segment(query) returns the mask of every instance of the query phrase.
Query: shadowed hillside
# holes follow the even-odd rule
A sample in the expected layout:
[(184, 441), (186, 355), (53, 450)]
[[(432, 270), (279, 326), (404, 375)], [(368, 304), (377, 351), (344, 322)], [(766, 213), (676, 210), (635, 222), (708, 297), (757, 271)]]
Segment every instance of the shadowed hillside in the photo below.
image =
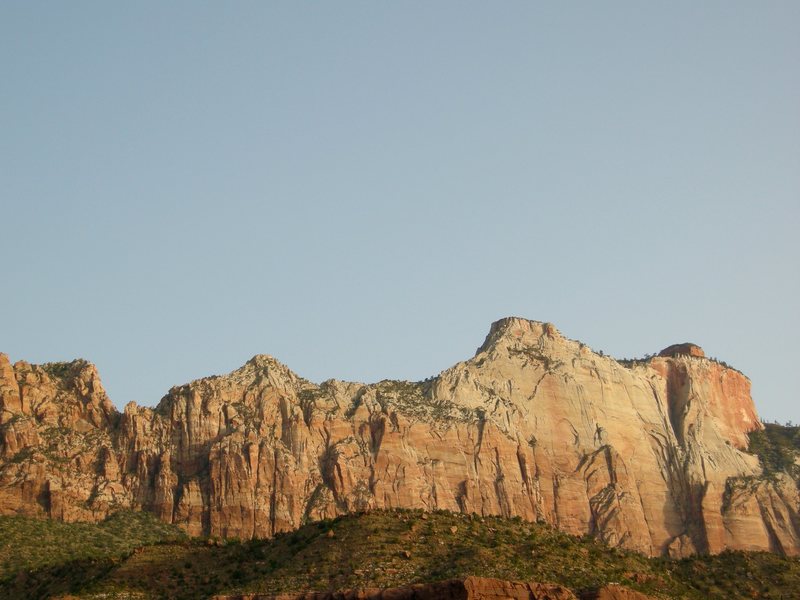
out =
[(0, 598), (38, 598), (70, 594), (82, 598), (206, 598), (221, 592), (279, 592), (370, 587), (388, 587), (476, 575), (501, 579), (560, 583), (577, 592), (616, 582), (659, 598), (790, 598), (800, 586), (800, 560), (767, 553), (725, 552), (719, 555), (676, 560), (648, 558), (636, 553), (606, 546), (591, 537), (576, 538), (544, 525), (515, 519), (469, 516), (454, 513), (402, 510), (370, 512), (307, 524), (295, 532), (280, 534), (271, 540), (182, 539), (176, 530), (151, 519), (128, 514), (118, 515), (98, 525), (60, 523), (22, 518), (0, 518), (4, 543), (0, 555)]

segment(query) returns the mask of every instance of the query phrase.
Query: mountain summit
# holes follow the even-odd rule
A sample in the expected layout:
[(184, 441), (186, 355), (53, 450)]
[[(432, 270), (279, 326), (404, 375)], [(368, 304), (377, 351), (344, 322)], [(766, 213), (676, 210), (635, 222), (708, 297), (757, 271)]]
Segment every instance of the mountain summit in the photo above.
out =
[(751, 398), (749, 380), (739, 372), (708, 358), (693, 344), (678, 344), (647, 360), (618, 361), (562, 336), (552, 324), (508, 317), (494, 323), (475, 356), (424, 382), (384, 381), (370, 385), (332, 380), (318, 385), (299, 377), (272, 357), (260, 354), (229, 375), (205, 378), (171, 389), (155, 409), (129, 404), (121, 415), (108, 399), (94, 367), (85, 361), (31, 365), (0, 355), (0, 514), (27, 514), (66, 520), (99, 520), (118, 508), (145, 509), (195, 535), (267, 537), (314, 520), (362, 510), (403, 507), (519, 517), (549, 523), (572, 534), (593, 534), (608, 543), (652, 555), (684, 556), (697, 552), (719, 552), (727, 548), (800, 553), (797, 482), (787, 473), (764, 473), (757, 457), (747, 452), (750, 433), (762, 428)]

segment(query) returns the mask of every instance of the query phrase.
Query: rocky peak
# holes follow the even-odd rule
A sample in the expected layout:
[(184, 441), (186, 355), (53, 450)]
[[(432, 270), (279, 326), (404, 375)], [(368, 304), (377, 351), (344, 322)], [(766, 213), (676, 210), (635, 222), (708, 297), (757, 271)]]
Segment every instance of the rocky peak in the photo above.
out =
[(286, 391), (295, 389), (299, 385), (308, 382), (303, 378), (299, 376), (287, 366), (273, 356), (265, 354), (256, 354), (240, 368), (224, 377), (241, 384), (252, 384), (259, 380), (267, 382), (276, 388)]
[(705, 354), (701, 347), (693, 343), (685, 342), (686, 343), (673, 344), (662, 350), (658, 355), (660, 357), (669, 357), (673, 358), (679, 356), (705, 357)]
[(564, 340), (560, 333), (552, 323), (530, 320), (519, 317), (507, 317), (493, 322), (483, 344), (476, 350), (476, 355), (500, 346), (513, 346), (523, 344), (528, 344), (532, 345), (539, 344), (543, 337), (553, 340)]
[(12, 367), (10, 361), (9, 356), (5, 353), (0, 352), (0, 374), (5, 374), (11, 372)]
[(278, 367), (286, 370), (286, 366), (273, 356), (268, 354), (256, 354), (246, 362), (246, 365), (250, 365), (256, 368), (265, 369)]
[(117, 417), (118, 412), (106, 394), (95, 366), (82, 358), (67, 362), (57, 362), (34, 365), (20, 360), (11, 367), (7, 355), (0, 355), (0, 411), (6, 416), (0, 416), (0, 421), (7, 420), (14, 415), (32, 417), (42, 422), (65, 427), (92, 428), (96, 427), (109, 428)]

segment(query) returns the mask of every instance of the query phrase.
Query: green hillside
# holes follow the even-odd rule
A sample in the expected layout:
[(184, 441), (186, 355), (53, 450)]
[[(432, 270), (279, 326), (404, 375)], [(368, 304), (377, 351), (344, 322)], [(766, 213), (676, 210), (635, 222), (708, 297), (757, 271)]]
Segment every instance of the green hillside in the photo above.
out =
[(0, 598), (71, 596), (83, 598), (203, 598), (224, 591), (273, 592), (367, 586), (384, 587), (475, 575), (506, 579), (557, 582), (579, 591), (615, 581), (655, 596), (685, 598), (790, 598), (800, 586), (800, 561), (770, 554), (730, 552), (717, 556), (683, 560), (649, 559), (634, 553), (611, 549), (590, 538), (575, 538), (540, 524), (527, 523), (517, 519), (483, 518), (440, 512), (430, 514), (405, 510), (370, 512), (312, 524), (270, 540), (242, 541), (188, 540), (177, 530), (141, 513), (121, 513), (98, 525), (68, 524), (17, 517), (0, 517)]

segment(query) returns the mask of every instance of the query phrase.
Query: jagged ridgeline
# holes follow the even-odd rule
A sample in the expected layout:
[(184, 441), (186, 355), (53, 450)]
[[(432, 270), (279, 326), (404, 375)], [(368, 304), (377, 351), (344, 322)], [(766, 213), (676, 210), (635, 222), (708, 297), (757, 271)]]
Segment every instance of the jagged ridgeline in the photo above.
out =
[(21, 514), (70, 521), (100, 521), (118, 509), (145, 510), (195, 536), (268, 538), (313, 522), (363, 510), (400, 508), (510, 517), (549, 524), (570, 534), (595, 536), (606, 543), (650, 555), (682, 556), (731, 549), (764, 550), (794, 555), (800, 551), (797, 459), (791, 444), (761, 424), (751, 399), (749, 380), (739, 372), (707, 356), (694, 344), (680, 344), (643, 360), (620, 362), (564, 337), (550, 324), (509, 317), (495, 323), (476, 355), (421, 383), (386, 381), (369, 385), (331, 380), (318, 385), (301, 378), (270, 356), (257, 356), (229, 375), (205, 378), (171, 389), (155, 409), (129, 404), (120, 415), (104, 392), (94, 366), (84, 361), (36, 366), (0, 357), (0, 514)]

